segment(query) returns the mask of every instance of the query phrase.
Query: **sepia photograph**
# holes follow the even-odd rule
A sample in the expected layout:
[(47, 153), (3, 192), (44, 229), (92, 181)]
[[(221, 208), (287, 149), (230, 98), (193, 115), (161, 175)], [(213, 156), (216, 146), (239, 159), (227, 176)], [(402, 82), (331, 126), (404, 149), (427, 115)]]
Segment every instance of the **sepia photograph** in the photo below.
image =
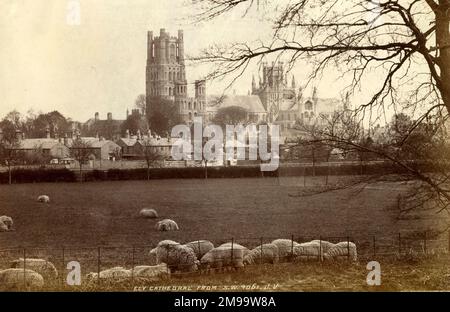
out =
[[(0, 292), (94, 292), (171, 293), (171, 308), (254, 307), (267, 308), (279, 306), (278, 292), (399, 292), (450, 291), (450, 73), (450, 0), (9, 0), (0, 2), (0, 275)], [(207, 292), (224, 294), (213, 300), (188, 297)]]

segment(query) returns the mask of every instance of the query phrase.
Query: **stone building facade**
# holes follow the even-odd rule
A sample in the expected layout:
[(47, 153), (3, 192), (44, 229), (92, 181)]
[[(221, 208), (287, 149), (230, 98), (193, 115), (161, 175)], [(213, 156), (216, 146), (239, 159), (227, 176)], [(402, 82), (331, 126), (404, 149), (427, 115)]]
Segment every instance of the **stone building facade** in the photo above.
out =
[(175, 102), (184, 121), (189, 122), (196, 116), (203, 116), (206, 108), (206, 86), (205, 81), (201, 80), (195, 81), (195, 97), (189, 97), (188, 92), (188, 83), (186, 77), (186, 72), (184, 54), (184, 35), (182, 30), (178, 30), (178, 37), (172, 36), (164, 29), (161, 28), (159, 36), (154, 36), (152, 31), (148, 31), (147, 44), (146, 87), (146, 92), (147, 106), (151, 106), (153, 100), (159, 98), (164, 98)]

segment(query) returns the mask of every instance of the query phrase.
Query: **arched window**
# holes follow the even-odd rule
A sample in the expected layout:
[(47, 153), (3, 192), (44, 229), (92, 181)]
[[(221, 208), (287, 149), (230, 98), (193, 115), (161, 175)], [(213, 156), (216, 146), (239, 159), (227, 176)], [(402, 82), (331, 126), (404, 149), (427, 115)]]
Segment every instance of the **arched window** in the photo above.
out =
[(175, 44), (171, 44), (170, 47), (170, 57), (173, 61), (176, 57), (176, 48)]
[(305, 109), (308, 110), (313, 110), (313, 105), (311, 101), (307, 101), (305, 104)]
[(193, 113), (189, 112), (189, 120), (192, 120), (192, 114)]

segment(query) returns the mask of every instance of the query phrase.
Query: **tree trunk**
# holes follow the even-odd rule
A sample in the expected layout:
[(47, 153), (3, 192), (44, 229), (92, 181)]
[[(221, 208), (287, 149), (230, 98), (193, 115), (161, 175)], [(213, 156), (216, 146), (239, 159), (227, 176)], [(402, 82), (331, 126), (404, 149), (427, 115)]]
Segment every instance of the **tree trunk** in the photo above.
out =
[(8, 165), (8, 179), (10, 186), (12, 183), (12, 174), (11, 165)]
[(150, 179), (150, 167), (148, 164), (147, 169), (147, 181), (151, 180)]
[(207, 160), (205, 160), (205, 179), (208, 179), (208, 173), (207, 164)]
[(82, 168), (81, 161), (80, 163), (80, 181), (82, 184), (83, 181)]
[(312, 174), (314, 178), (316, 174), (315, 169), (315, 149), (313, 146), (312, 151), (312, 166), (313, 164), (312, 168), (313, 170)]
[(441, 83), (442, 99), (447, 109), (448, 113), (450, 113), (450, 27), (450, 17), (449, 13), (450, 5), (450, 0), (440, 0), (439, 5), (440, 7), (436, 13), (436, 44), (439, 51), (439, 59), (438, 63), (440, 70)]

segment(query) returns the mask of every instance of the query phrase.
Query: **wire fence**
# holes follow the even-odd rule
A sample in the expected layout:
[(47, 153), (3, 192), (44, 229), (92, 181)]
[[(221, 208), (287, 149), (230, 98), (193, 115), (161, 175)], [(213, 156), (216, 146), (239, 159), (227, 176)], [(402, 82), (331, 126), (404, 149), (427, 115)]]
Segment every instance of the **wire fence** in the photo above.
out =
[[(52, 287), (63, 288), (67, 286), (68, 263), (74, 261), (79, 262), (81, 270), (82, 284), (90, 283), (94, 287), (100, 286), (110, 278), (120, 282), (125, 282), (127, 286), (135, 286), (149, 281), (153, 282), (165, 272), (165, 278), (175, 278), (208, 272), (210, 268), (204, 265), (202, 259), (202, 245), (206, 240), (195, 241), (199, 248), (194, 248), (198, 257), (193, 260), (191, 254), (179, 253), (174, 256), (173, 252), (180, 252), (175, 246), (183, 246), (182, 242), (171, 245), (170, 241), (165, 242), (165, 248), (161, 248), (157, 258), (170, 262), (158, 272), (141, 276), (138, 272), (139, 267), (156, 265), (151, 258), (151, 251), (156, 248), (158, 244), (127, 246), (70, 247), (50, 248), (37, 248), (24, 247), (0, 249), (0, 270), (14, 268), (23, 270), (23, 277), (21, 281), (24, 287), (30, 286), (27, 282), (28, 270), (34, 270), (44, 276), (46, 286)], [(276, 261), (270, 243), (280, 238), (270, 237), (223, 238), (213, 240), (209, 239), (216, 247), (225, 244), (226, 248), (213, 259), (215, 264), (220, 263), (215, 269), (233, 268), (245, 270), (246, 266), (239, 265), (248, 257), (245, 253), (252, 252), (252, 261), (246, 265), (272, 264), (303, 261), (318, 262), (328, 261), (326, 256), (330, 246), (340, 243), (341, 251), (337, 260), (354, 262), (352, 244), (356, 244), (357, 259), (361, 262), (389, 258), (397, 259), (407, 256), (414, 256), (444, 254), (450, 254), (450, 231), (439, 233), (428, 231), (423, 232), (403, 233), (381, 236), (337, 236), (333, 237), (325, 236), (290, 235), (284, 239), (285, 243), (283, 247), (279, 246)], [(312, 241), (316, 241), (315, 250), (302, 254), (303, 249), (297, 249), (303, 244)], [(58, 274), (52, 275), (48, 271), (41, 272), (51, 268)], [(111, 270), (110, 275), (101, 275), (105, 271)], [(5, 281), (3, 286), (0, 279), (0, 288), (8, 286)], [(37, 267), (34, 259), (41, 259)], [(17, 281), (13, 281), (14, 286), (18, 286)], [(241, 249), (242, 245), (250, 251)], [(167, 260), (171, 258), (176, 260)]]

